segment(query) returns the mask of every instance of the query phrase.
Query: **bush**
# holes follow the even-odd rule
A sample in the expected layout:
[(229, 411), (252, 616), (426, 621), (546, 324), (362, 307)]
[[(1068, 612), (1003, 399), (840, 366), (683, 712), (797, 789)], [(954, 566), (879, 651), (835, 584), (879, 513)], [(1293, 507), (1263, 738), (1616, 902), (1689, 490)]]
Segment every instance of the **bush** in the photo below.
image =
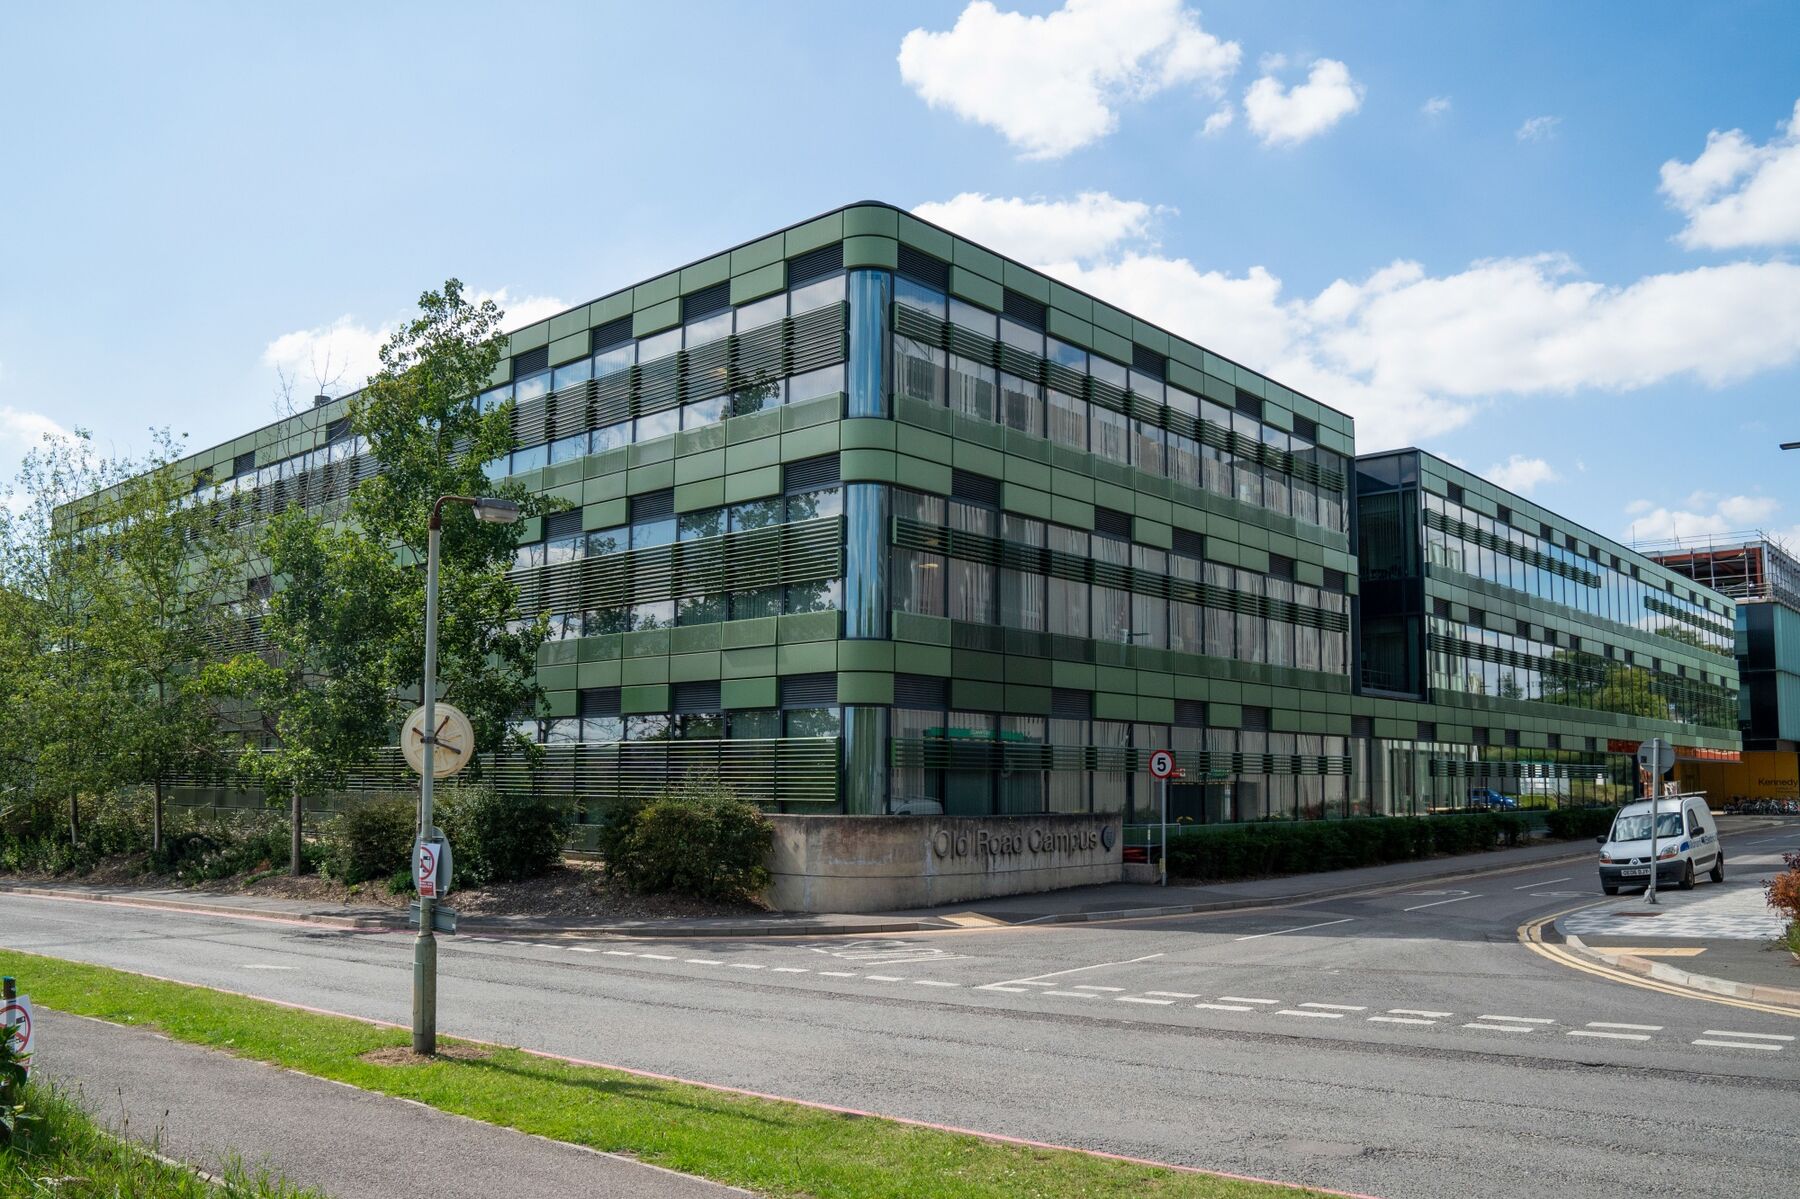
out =
[(1510, 813), (1445, 814), (1428, 818), (1384, 817), (1286, 823), (1263, 823), (1189, 831), (1172, 838), (1169, 844), (1169, 867), (1171, 875), (1214, 881), (1329, 871), (1419, 859), (1438, 853), (1465, 853), (1485, 851), (1499, 844), (1516, 845), (1525, 837), (1529, 824), (1524, 816)]
[(1556, 839), (1571, 840), (1596, 837), (1608, 832), (1618, 811), (1612, 807), (1590, 807), (1586, 808), (1564, 808), (1554, 809), (1546, 813), (1546, 828), (1549, 836)]
[(403, 795), (385, 795), (352, 804), (332, 823), (327, 832), (327, 869), (337, 879), (352, 884), (374, 879), (386, 879), (398, 872), (410, 872), (410, 859), (417, 830), (418, 806), (416, 799)]
[(1794, 954), (1800, 955), (1800, 851), (1791, 851), (1784, 854), (1783, 859), (1786, 869), (1764, 883), (1766, 903), (1786, 919), (1787, 925), (1779, 941)]
[(514, 798), (502, 795), (489, 786), (477, 784), (444, 789), (440, 794), (436, 818), (453, 848), (454, 885), (469, 887), (520, 881), (544, 875), (558, 863), (569, 832), (569, 809), (556, 801), (538, 797)]
[(676, 893), (712, 900), (744, 900), (753, 898), (767, 885), (769, 876), (764, 862), (772, 837), (772, 828), (761, 810), (712, 776), (688, 776), (665, 794), (646, 803), (627, 805), (613, 812), (601, 840), (608, 871), (639, 891)]

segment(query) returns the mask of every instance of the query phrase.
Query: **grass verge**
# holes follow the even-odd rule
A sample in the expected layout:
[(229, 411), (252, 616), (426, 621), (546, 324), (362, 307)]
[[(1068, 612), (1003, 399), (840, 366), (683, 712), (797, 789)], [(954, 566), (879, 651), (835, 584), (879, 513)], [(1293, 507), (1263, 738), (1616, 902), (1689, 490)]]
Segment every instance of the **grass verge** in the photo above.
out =
[(1102, 1199), (1151, 1196), (1157, 1199), (1289, 1199), (1318, 1192), (1020, 1145), (878, 1119), (859, 1117), (550, 1059), (513, 1049), (421, 1065), (387, 1065), (364, 1056), (410, 1043), (406, 1032), (96, 966), (7, 951), (0, 954), (0, 970), (17, 976), (39, 1005), (125, 1025), (150, 1025), (175, 1040), (207, 1046), (542, 1136), (615, 1153), (770, 1195), (833, 1199), (898, 1199), (925, 1195), (967, 1199)]
[(316, 1192), (297, 1189), (269, 1176), (233, 1170), (211, 1183), (189, 1169), (157, 1159), (152, 1153), (106, 1133), (68, 1094), (35, 1084), (25, 1091), (26, 1118), (14, 1143), (0, 1149), (0, 1199), (39, 1199), (51, 1195), (66, 1199), (222, 1199), (322, 1199)]

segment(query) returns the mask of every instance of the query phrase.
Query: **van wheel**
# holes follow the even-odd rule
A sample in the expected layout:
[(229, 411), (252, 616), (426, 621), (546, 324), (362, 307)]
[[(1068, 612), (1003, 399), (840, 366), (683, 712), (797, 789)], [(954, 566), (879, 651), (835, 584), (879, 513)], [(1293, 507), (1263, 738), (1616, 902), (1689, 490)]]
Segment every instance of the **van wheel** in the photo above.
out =
[(1725, 878), (1725, 860), (1722, 851), (1716, 855), (1715, 862), (1709, 876), (1713, 883), (1722, 883)]
[(1610, 884), (1603, 884), (1603, 894), (1610, 896), (1616, 896), (1620, 890), (1619, 886)]
[(1692, 890), (1695, 885), (1695, 874), (1693, 864), (1690, 860), (1684, 866), (1684, 870), (1678, 885), (1680, 890)]

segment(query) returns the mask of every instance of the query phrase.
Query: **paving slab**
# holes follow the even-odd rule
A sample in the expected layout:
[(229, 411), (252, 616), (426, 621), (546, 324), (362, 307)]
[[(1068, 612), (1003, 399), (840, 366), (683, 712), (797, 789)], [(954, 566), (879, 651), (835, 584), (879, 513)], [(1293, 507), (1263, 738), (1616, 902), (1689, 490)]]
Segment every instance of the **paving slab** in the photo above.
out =
[(216, 1173), (233, 1163), (278, 1173), (294, 1184), (319, 1189), (335, 1199), (387, 1199), (420, 1194), (435, 1199), (488, 1199), (509, 1195), (613, 1195), (647, 1199), (722, 1199), (751, 1193), (635, 1161), (444, 1113), (432, 1108), (175, 1041), (147, 1031), (39, 1009), (36, 1057), (41, 1075), (77, 1093), (106, 1127), (154, 1146), (164, 1155)]

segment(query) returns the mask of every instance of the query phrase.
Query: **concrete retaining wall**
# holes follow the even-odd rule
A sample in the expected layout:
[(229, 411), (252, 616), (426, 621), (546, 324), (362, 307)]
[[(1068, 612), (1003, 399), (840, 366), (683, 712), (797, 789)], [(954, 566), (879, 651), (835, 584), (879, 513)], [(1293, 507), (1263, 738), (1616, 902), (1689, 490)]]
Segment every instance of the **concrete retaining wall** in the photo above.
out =
[(775, 909), (814, 912), (871, 912), (941, 905), (992, 896), (1028, 893), (1121, 880), (1121, 820), (1119, 816), (1065, 815), (966, 817), (773, 815), (774, 839), (768, 863), (773, 879), (764, 897)]

